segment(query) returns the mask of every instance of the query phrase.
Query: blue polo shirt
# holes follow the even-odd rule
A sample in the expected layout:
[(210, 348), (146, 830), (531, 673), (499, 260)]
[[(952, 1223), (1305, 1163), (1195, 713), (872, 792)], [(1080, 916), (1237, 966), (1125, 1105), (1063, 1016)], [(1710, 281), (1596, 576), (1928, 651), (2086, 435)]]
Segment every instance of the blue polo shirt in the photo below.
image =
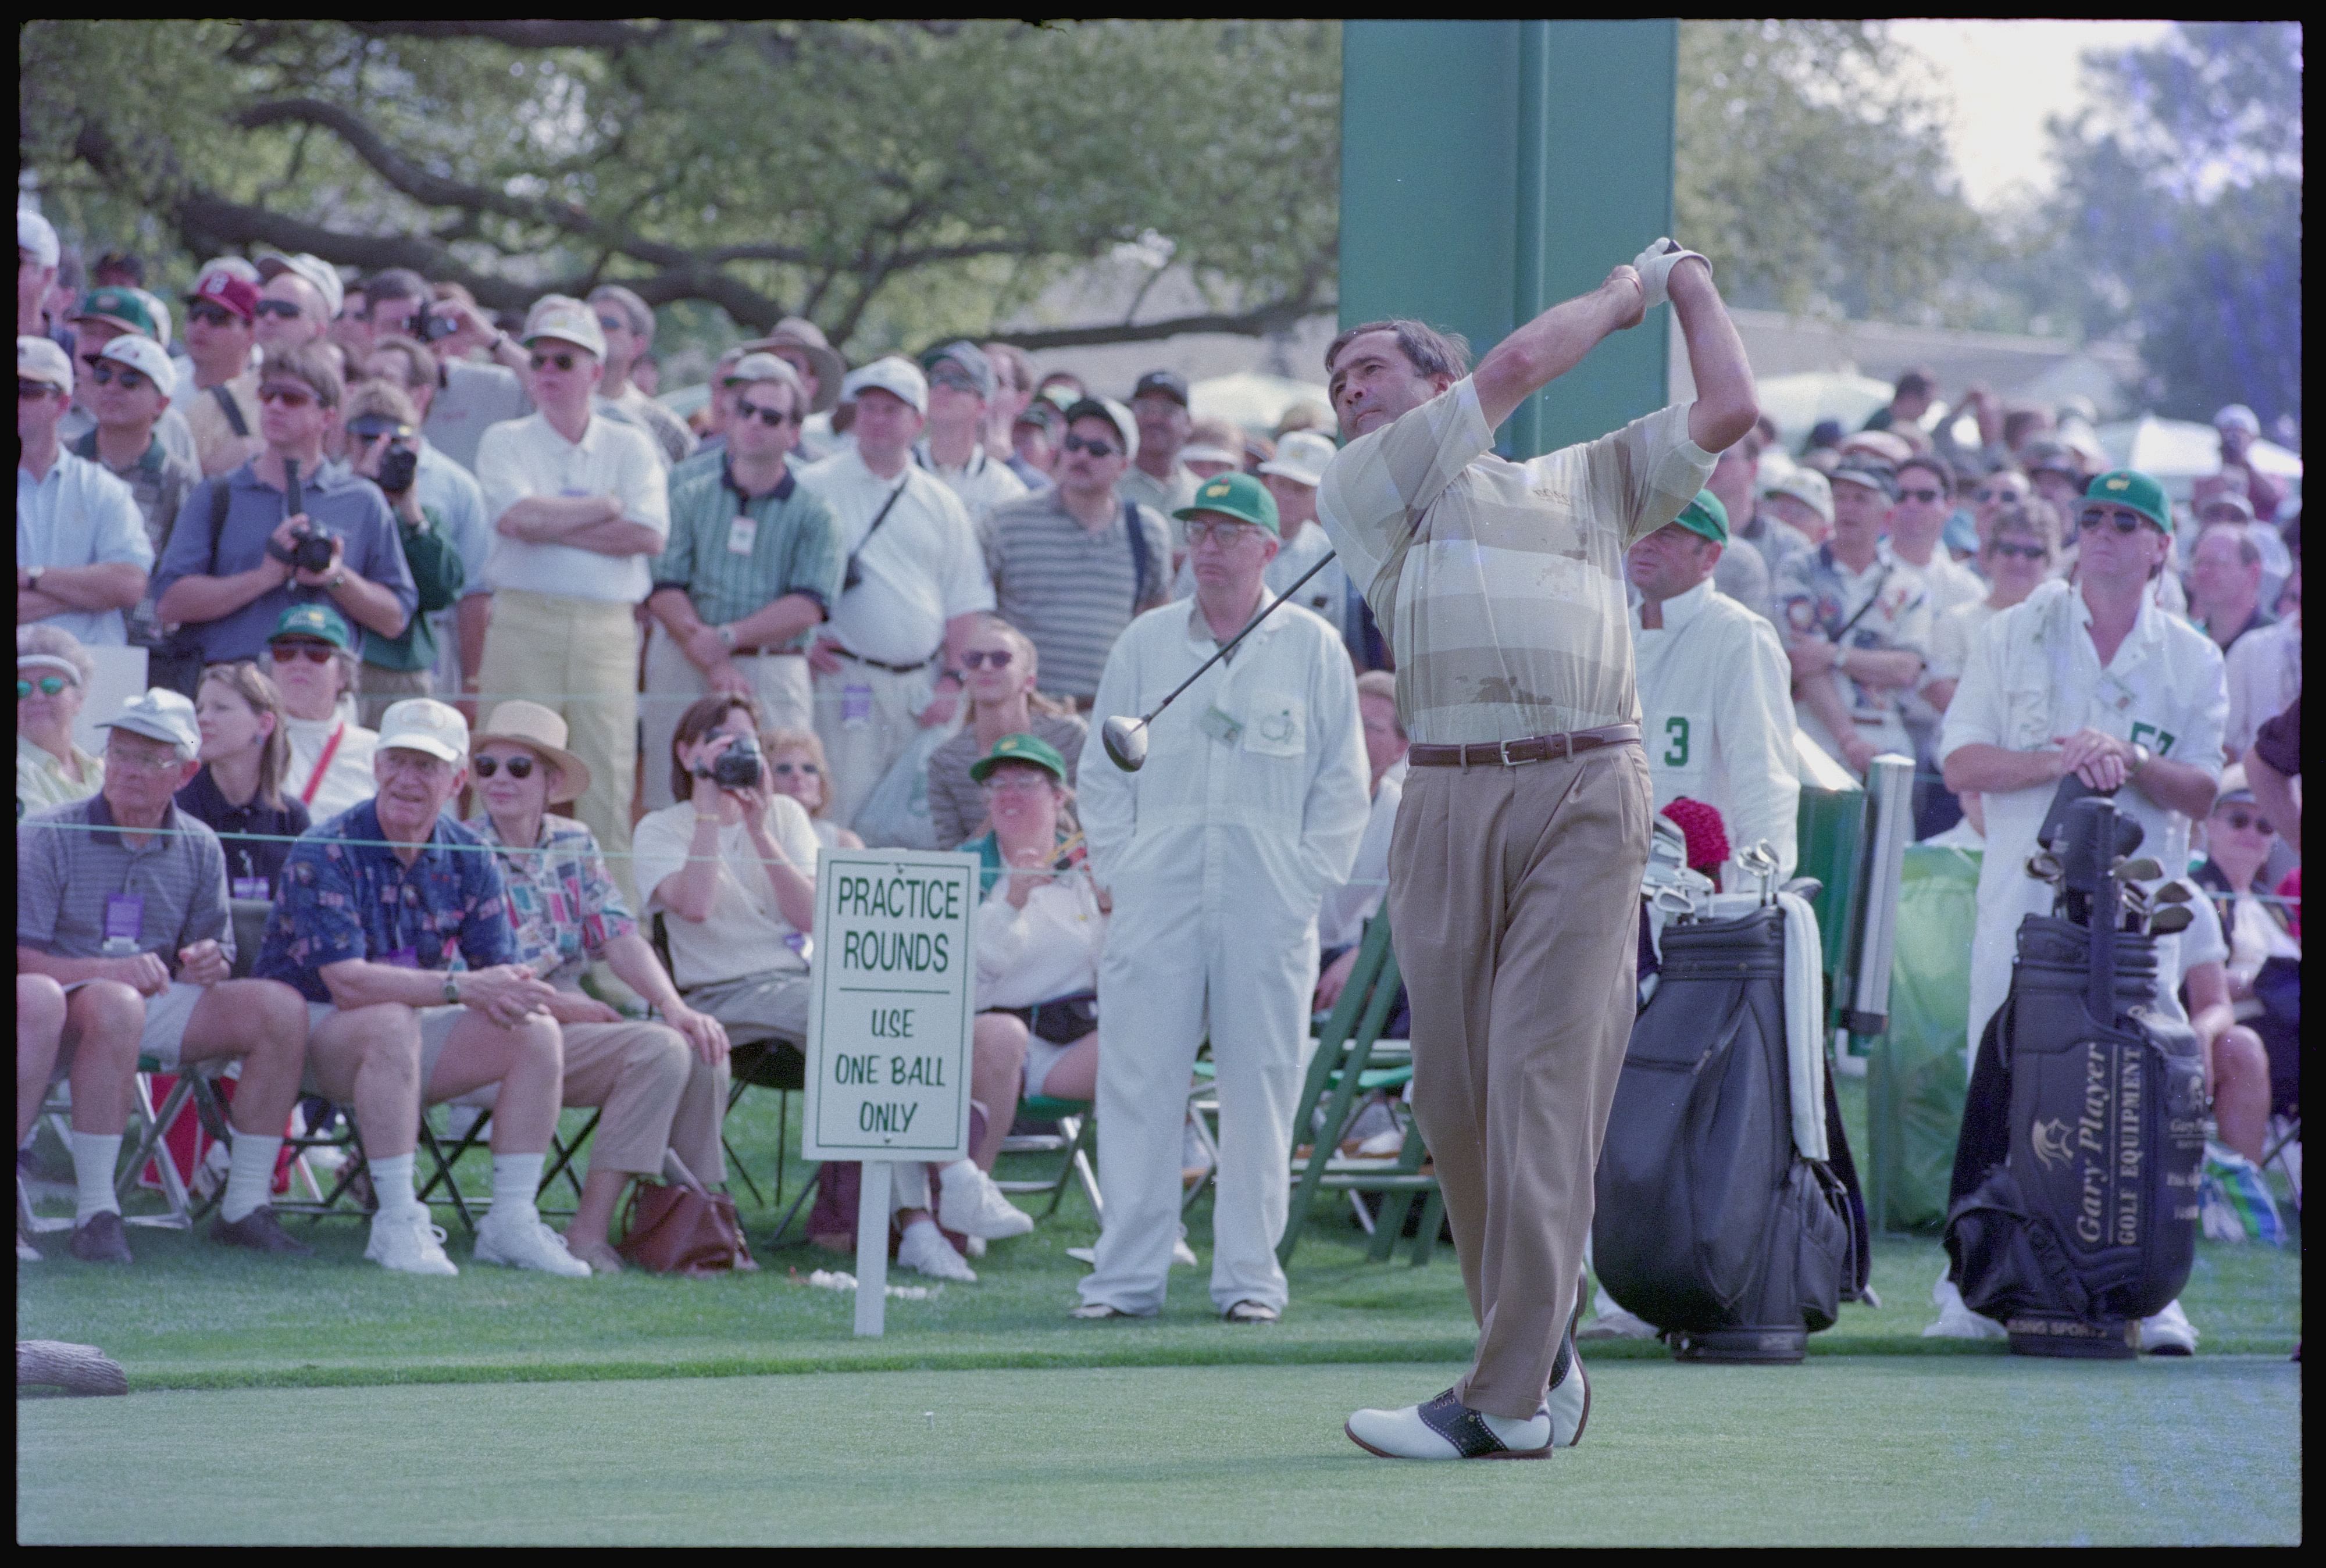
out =
[(318, 972), (325, 965), (354, 959), (432, 970), (474, 970), (519, 961), (516, 943), (507, 917), (504, 883), (493, 852), (469, 829), (441, 814), (428, 840), (408, 868), (384, 841), (373, 801), (368, 799), (313, 829), (293, 845), (284, 863), (254, 974), (290, 984), (314, 1003), (334, 1000)]
[[(154, 580), (153, 596), (157, 601), (178, 580), (191, 576), (228, 577), (253, 570), (265, 561), (267, 541), (286, 516), (284, 493), (257, 478), (254, 463), (247, 462), (228, 474), (207, 481), (191, 492), (177, 516)], [(408, 617), (416, 611), (417, 590), (403, 552), (393, 512), (377, 487), (338, 462), (326, 462), (301, 480), (306, 514), (344, 541), (343, 562), (350, 571), (390, 590)], [(330, 599), (327, 591), (288, 581), (221, 619), (185, 626), (200, 644), (205, 663), (257, 658), (284, 611), (295, 603)], [(215, 540), (211, 539), (212, 487), (228, 487), (228, 513)]]
[[(153, 550), (130, 487), (96, 463), (61, 449), (48, 473), (36, 479), (19, 463), (15, 543), (18, 567), (75, 567), (127, 561), (151, 571), (154, 564)], [(118, 608), (98, 611), (65, 611), (40, 623), (62, 628), (86, 645), (124, 645), (127, 639), (124, 614)]]

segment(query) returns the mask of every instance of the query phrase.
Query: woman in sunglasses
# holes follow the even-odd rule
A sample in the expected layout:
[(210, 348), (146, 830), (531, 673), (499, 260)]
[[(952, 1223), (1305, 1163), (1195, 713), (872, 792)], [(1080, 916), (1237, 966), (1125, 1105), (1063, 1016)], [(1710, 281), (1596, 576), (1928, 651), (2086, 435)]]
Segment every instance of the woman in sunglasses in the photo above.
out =
[(861, 836), (826, 817), (831, 797), (828, 785), (830, 768), (821, 739), (811, 729), (775, 728), (762, 733), (761, 745), (775, 793), (792, 796), (807, 813), (820, 849), (864, 848)]
[(2268, 1058), (2268, 1104), (2266, 1112), (2238, 1118), (2243, 1125), (2232, 1128), (2230, 1116), (2220, 1116), (2222, 1140), (2257, 1160), (2266, 1136), (2268, 1114), (2299, 1116), (2299, 1028), (2301, 945), (2283, 905), (2271, 898), (2266, 869), (2276, 841), (2275, 825), (2256, 801), (2241, 765), (2227, 769), (2206, 831), (2207, 859), (2192, 878), (2212, 897), (2228, 946), (2227, 988), (2236, 1024), (2256, 1033)]
[(2059, 552), (2060, 515), (2042, 499), (2029, 497), (1997, 510), (1985, 529), (1977, 563), (1990, 588), (1983, 599), (1950, 608), (1934, 625), (1931, 674), (1921, 692), (1941, 713), (1951, 701), (1969, 653), (1996, 615), (2022, 602), (2050, 576)]
[(1086, 722), (1062, 703), (1036, 691), (1038, 661), (1033, 641), (1005, 620), (986, 617), (965, 645), (963, 658), (970, 705), (969, 720), (961, 732), (935, 749), (927, 765), (929, 805), (939, 845), (959, 845), (988, 829), (986, 793), (972, 776), (972, 769), (1004, 735), (1033, 734), (1056, 749), (1065, 760), (1071, 782), (1087, 731)]
[(59, 627), (38, 624), (18, 627), (16, 782), (17, 815), (20, 821), (29, 813), (97, 794), (105, 775), (102, 759), (80, 749), (71, 738), (95, 665), (78, 640)]

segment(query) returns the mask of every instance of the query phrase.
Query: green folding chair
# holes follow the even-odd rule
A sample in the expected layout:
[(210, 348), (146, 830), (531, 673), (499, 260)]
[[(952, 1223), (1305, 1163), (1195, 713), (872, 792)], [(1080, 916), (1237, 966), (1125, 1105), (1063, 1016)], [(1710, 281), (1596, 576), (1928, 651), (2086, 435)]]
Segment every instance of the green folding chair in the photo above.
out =
[(1040, 1179), (996, 1180), (996, 1185), (1003, 1193), (1050, 1193), (1050, 1202), (1043, 1213), (1046, 1218), (1056, 1213), (1070, 1180), (1078, 1177), (1093, 1212), (1103, 1217), (1103, 1202), (1090, 1158), (1094, 1122), (1092, 1102), (1036, 1095), (1024, 1098), (1017, 1108), (1019, 1118), (1056, 1124), (1056, 1133), (1013, 1133), (1004, 1139), (1000, 1153), (1004, 1156), (1050, 1154), (1061, 1155), (1056, 1174)]

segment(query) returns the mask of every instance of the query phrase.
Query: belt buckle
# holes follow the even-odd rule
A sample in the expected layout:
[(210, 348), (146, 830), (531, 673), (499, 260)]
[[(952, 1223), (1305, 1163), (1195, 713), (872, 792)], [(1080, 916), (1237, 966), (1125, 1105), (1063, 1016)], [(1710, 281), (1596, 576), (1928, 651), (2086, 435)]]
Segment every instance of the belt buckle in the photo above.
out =
[(1496, 744), (1501, 764), (1504, 767), (1515, 767), (1541, 758), (1521, 758), (1513, 759), (1509, 754), (1509, 747), (1511, 744), (1506, 738)]

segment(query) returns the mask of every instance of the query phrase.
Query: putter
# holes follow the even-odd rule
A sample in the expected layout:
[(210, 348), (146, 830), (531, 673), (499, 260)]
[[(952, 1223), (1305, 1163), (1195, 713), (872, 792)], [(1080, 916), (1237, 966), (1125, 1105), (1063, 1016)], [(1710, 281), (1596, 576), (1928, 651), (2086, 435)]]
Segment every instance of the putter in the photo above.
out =
[(1336, 556), (1330, 551), (1298, 578), (1289, 589), (1256, 614), (1242, 631), (1218, 650), (1142, 718), (1133, 719), (1119, 715), (1106, 719), (1102, 727), (1102, 742), (1110, 759), (1123, 772), (1135, 772), (1142, 767), (1148, 753), (1148, 727), (1178, 697), (1215, 663), (1228, 655), (1247, 636)]

